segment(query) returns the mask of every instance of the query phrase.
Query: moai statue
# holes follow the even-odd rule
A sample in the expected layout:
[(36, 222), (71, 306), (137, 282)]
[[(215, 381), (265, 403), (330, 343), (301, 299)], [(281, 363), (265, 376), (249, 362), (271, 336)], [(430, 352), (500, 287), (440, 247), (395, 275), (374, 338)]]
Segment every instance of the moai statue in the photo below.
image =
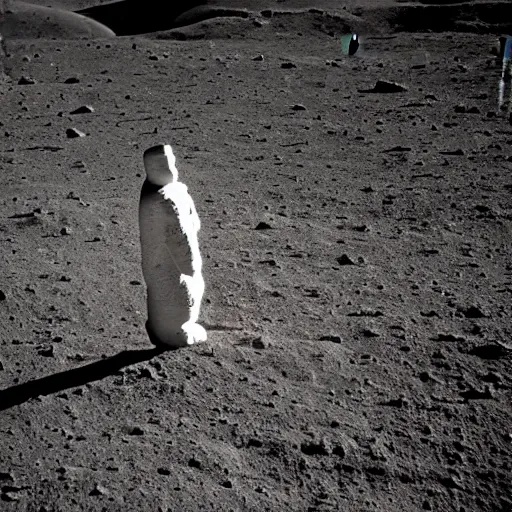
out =
[(147, 286), (147, 316), (146, 329), (151, 342), (158, 346), (175, 348), (189, 345), (207, 340), (207, 334), (204, 328), (197, 323), (204, 290), (204, 281), (202, 275), (202, 261), (199, 249), (198, 236), (200, 221), (193, 202), (186, 185), (178, 181), (178, 172), (175, 165), (175, 157), (170, 145), (159, 145), (146, 150), (143, 157), (146, 174), (146, 179), (142, 187), (139, 208), (139, 221), (143, 275)]

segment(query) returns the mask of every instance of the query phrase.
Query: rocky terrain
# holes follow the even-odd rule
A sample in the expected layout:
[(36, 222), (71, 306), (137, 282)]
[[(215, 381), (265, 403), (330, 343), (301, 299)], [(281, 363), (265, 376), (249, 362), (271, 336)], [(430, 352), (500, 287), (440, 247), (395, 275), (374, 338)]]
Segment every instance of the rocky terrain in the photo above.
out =
[[(0, 258), (0, 511), (132, 511), (510, 511), (512, 350), (512, 132), (507, 113), (497, 109), (501, 63), (496, 60), (498, 35), (511, 29), (510, 2), (405, 2), (273, 0), (203, 1), (165, 9), (159, 2), (127, 0), (114, 5), (85, 0), (47, 0), (31, 4), (13, 1), (2, 6), (0, 102)], [(202, 224), (200, 235), (206, 290), (201, 320), (210, 338), (205, 344), (166, 353), (152, 348), (145, 331), (145, 290), (141, 272), (137, 217), (145, 148), (161, 143), (172, 144), (181, 176), (194, 199)], [(339, 37), (353, 30), (361, 35), (361, 48), (352, 58), (342, 53)]]

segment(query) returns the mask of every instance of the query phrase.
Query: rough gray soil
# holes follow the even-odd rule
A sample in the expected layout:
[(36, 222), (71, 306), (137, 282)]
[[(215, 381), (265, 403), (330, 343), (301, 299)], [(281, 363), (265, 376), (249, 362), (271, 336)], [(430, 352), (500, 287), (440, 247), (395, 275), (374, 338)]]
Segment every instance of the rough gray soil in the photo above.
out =
[[(512, 128), (496, 107), (500, 69), (491, 53), (497, 37), (489, 32), (368, 32), (360, 51), (352, 58), (340, 54), (340, 22), (319, 13), (215, 19), (157, 34), (90, 40), (7, 39), (0, 90), (1, 116), (0, 259), (0, 510), (5, 511), (355, 511), (511, 511), (511, 444)], [(145, 293), (140, 265), (137, 218), (138, 198), (143, 179), (142, 151), (161, 142), (172, 144), (183, 181), (188, 185), (203, 224), (200, 236), (207, 285), (202, 320), (210, 335), (206, 344), (163, 354), (152, 348), (145, 332)], [(378, 80), (398, 82), (407, 89), (395, 94), (368, 93)], [(92, 106), (90, 113), (70, 114), (81, 106)]]

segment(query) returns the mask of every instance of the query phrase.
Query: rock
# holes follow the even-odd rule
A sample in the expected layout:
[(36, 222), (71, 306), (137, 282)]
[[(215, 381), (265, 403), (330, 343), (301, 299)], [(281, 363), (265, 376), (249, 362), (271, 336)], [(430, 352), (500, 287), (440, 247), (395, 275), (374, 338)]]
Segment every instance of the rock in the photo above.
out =
[(264, 61), (264, 56), (260, 54), (260, 55), (253, 57), (252, 61)]
[(128, 432), (129, 435), (144, 435), (144, 430), (141, 428), (137, 426), (131, 428)]
[(107, 489), (100, 484), (96, 484), (93, 489), (89, 494), (91, 496), (99, 496), (107, 494)]
[(359, 92), (364, 93), (382, 93), (380, 94), (405, 92), (409, 89), (405, 86), (397, 83), (384, 80), (378, 80), (373, 88), (364, 90), (359, 90)]
[(2, 301), (6, 300), (6, 296), (4, 292), (1, 289), (0, 292), (0, 301)]
[(439, 153), (443, 155), (458, 156), (464, 156), (465, 152), (461, 148), (451, 151), (442, 151)]
[(268, 348), (268, 343), (264, 341), (265, 340), (261, 337), (258, 337), (252, 341), (252, 346), (254, 349), (261, 350)]
[(77, 114), (80, 114), (93, 113), (94, 111), (93, 107), (88, 105), (84, 105), (69, 113), (73, 115)]
[(341, 344), (343, 340), (342, 340), (341, 336), (337, 335), (324, 335), (326, 336), (322, 336), (318, 339), (321, 341), (329, 341), (334, 343)]
[(76, 77), (69, 77), (71, 78), (67, 78), (64, 82), (64, 84), (76, 84), (80, 82), (80, 80)]
[(75, 128), (70, 128), (66, 130), (66, 136), (69, 138), (77, 138), (84, 137), (87, 135)]
[(455, 106), (454, 111), (457, 113), (466, 113), (467, 110), (465, 106), (461, 104), (462, 105), (459, 105)]
[(157, 471), (158, 474), (162, 475), (167, 476), (171, 474), (171, 471), (169, 469), (165, 468), (158, 468)]
[(72, 232), (71, 228), (67, 227), (63, 227), (62, 229), (61, 227), (60, 234), (63, 236), (67, 236), (72, 234)]
[(258, 224), (255, 228), (255, 230), (264, 230), (273, 229), (271, 225), (265, 222), (262, 221), (258, 223)]
[(466, 318), (483, 318), (487, 316), (484, 313), (479, 307), (473, 305), (467, 308), (459, 308), (459, 309), (463, 314)]
[(298, 67), (293, 63), (291, 62), (284, 62), (286, 63), (282, 63), (281, 66), (282, 69), (290, 69)]
[(19, 79), (18, 84), (19, 85), (33, 85), (37, 83), (38, 82), (34, 79), (30, 77), (27, 77), (23, 76)]
[(305, 106), (301, 104), (296, 104), (292, 106), (291, 109), (295, 111), (303, 111), (307, 110)]
[(330, 455), (331, 451), (323, 439), (319, 442), (309, 441), (301, 443), (301, 452), (309, 456), (320, 455)]
[(160, 58), (156, 55), (150, 55), (149, 58), (149, 60), (158, 61), (159, 59)]
[(469, 351), (469, 354), (474, 355), (483, 359), (490, 360), (496, 360), (507, 355), (512, 352), (508, 350), (503, 346), (498, 344), (486, 344), (475, 347)]
[(337, 260), (338, 264), (343, 266), (348, 265), (355, 265), (355, 263), (347, 254), (343, 254), (343, 255), (337, 258)]
[(50, 346), (40, 348), (38, 351), (38, 354), (44, 357), (54, 357), (54, 349), (53, 345), (48, 345)]
[(380, 335), (379, 333), (371, 329), (367, 329), (369, 328), (362, 330), (362, 335), (366, 337), (379, 337)]

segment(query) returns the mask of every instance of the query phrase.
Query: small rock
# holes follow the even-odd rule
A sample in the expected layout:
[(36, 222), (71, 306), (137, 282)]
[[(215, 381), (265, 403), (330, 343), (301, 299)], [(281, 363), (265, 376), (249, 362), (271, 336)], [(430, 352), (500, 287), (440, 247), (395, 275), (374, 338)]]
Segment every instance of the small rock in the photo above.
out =
[(2, 301), (6, 300), (6, 296), (4, 292), (1, 289), (0, 292), (0, 301)]
[(258, 224), (255, 228), (255, 230), (264, 230), (273, 229), (271, 225), (263, 221), (262, 221), (258, 223)]
[(38, 354), (44, 357), (54, 357), (54, 349), (53, 345), (49, 345), (51, 346), (41, 348), (38, 352)]
[(156, 55), (150, 55), (149, 58), (149, 60), (158, 61), (159, 59), (160, 58)]
[(35, 79), (28, 77), (23, 76), (19, 79), (18, 84), (19, 85), (33, 85), (37, 83), (37, 82)]
[(321, 341), (329, 341), (334, 343), (341, 344), (343, 340), (342, 340), (341, 336), (337, 335), (324, 335), (326, 336), (322, 336), (318, 339)]
[(382, 93), (386, 94), (387, 93), (395, 93), (404, 92), (409, 89), (405, 86), (397, 83), (384, 80), (378, 80), (373, 88), (368, 90), (361, 90), (360, 92)]
[(75, 128), (70, 128), (66, 130), (66, 136), (69, 138), (77, 138), (84, 137), (87, 135)]
[(484, 313), (479, 307), (473, 305), (467, 308), (461, 308), (460, 310), (466, 318), (483, 318), (487, 316)]
[(336, 259), (339, 265), (344, 265), (342, 266), (349, 265), (355, 265), (355, 262), (346, 254), (344, 254)]
[(84, 105), (84, 106), (79, 107), (70, 113), (71, 115), (80, 114), (93, 113), (94, 111), (93, 107), (88, 105)]
[(67, 236), (72, 234), (72, 232), (71, 228), (67, 227), (63, 227), (62, 229), (61, 227), (60, 234), (63, 236)]
[(466, 113), (467, 110), (465, 106), (461, 104), (456, 106), (455, 105), (454, 111), (457, 113)]
[(261, 350), (268, 348), (268, 343), (264, 341), (262, 337), (258, 337), (252, 341), (252, 346), (254, 349)]
[(298, 67), (293, 63), (291, 62), (284, 62), (286, 63), (282, 63), (281, 66), (282, 69), (290, 69)]
[(261, 53), (260, 55), (256, 56), (251, 60), (255, 61), (264, 61), (264, 57)]
[(475, 347), (469, 351), (469, 354), (474, 355), (483, 359), (490, 360), (496, 360), (506, 356), (506, 355), (511, 353), (511, 351), (507, 350), (504, 346), (496, 344), (486, 344)]
[(227, 480), (221, 483), (222, 487), (226, 488), (231, 489), (233, 486), (232, 482), (229, 480)]
[(301, 104), (294, 104), (291, 108), (292, 110), (297, 111), (303, 111), (307, 110), (305, 106)]
[(141, 428), (137, 426), (132, 428), (128, 431), (129, 436), (130, 435), (144, 435), (144, 430)]
[(157, 471), (158, 474), (162, 475), (167, 476), (171, 474), (171, 471), (169, 469), (165, 468), (158, 468)]
[(465, 152), (461, 148), (451, 151), (443, 151), (439, 152), (443, 155), (458, 156), (464, 156)]
[(71, 78), (67, 78), (64, 82), (66, 84), (76, 84), (80, 82), (80, 80), (76, 77), (69, 77)]
[(99, 496), (107, 494), (107, 489), (100, 484), (96, 484), (94, 488), (89, 494), (91, 496)]

